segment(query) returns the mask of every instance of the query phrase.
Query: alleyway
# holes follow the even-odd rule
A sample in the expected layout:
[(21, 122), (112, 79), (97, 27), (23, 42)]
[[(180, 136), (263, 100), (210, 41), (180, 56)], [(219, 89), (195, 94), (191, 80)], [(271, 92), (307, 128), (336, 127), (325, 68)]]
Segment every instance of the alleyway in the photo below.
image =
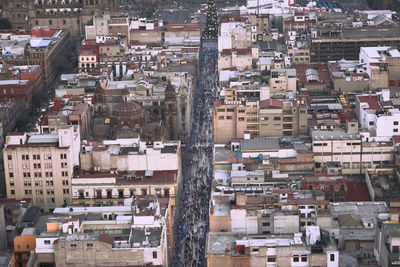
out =
[(174, 254), (172, 266), (206, 266), (205, 257), (205, 247), (206, 235), (209, 229), (208, 216), (209, 202), (212, 182), (213, 144), (213, 121), (212, 117), (213, 101), (215, 101), (217, 80), (217, 62), (218, 56), (216, 40), (204, 40), (201, 47), (199, 62), (199, 70), (197, 80), (197, 86), (193, 103), (192, 112), (192, 127), (190, 135), (186, 148), (186, 159), (183, 165), (183, 179), (177, 208), (175, 216), (174, 240), (176, 241), (174, 249)]

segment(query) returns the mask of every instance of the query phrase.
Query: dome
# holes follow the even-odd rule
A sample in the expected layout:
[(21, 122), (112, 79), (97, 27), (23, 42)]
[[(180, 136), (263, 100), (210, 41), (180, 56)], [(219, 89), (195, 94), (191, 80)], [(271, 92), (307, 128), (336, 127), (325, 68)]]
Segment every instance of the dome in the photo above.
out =
[(144, 111), (142, 107), (139, 103), (133, 101), (131, 102), (125, 102), (117, 104), (117, 105), (113, 111), (111, 117), (111, 123), (113, 126), (124, 127), (122, 126), (127, 126), (130, 128), (134, 128), (142, 126), (144, 121)]

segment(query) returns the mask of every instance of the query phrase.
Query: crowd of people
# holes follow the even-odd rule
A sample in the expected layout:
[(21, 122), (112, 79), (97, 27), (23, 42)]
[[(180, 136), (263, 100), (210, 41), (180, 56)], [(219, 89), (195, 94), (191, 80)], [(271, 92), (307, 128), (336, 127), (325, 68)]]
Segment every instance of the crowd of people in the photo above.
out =
[(212, 168), (213, 156), (213, 103), (216, 98), (218, 74), (217, 69), (217, 64), (218, 56), (216, 40), (205, 40), (202, 44), (199, 60), (199, 70), (196, 91), (192, 111), (193, 117), (190, 139), (187, 143), (185, 155), (186, 159), (184, 165), (183, 178), (181, 186), (175, 215), (174, 232), (174, 252), (172, 266), (206, 266), (205, 257), (205, 248), (206, 238), (209, 228), (208, 220), (209, 202), (211, 190), (213, 170)]

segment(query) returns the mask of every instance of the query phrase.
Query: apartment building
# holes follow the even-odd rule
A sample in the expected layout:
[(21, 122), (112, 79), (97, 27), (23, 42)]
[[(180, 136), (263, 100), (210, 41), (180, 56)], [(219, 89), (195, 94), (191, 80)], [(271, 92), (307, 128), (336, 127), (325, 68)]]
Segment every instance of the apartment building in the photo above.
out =
[(167, 226), (169, 203), (169, 198), (157, 198), (153, 196), (142, 196), (128, 199), (122, 205), (114, 206), (79, 206), (60, 208), (56, 208), (51, 215), (42, 215), (30, 224), (37, 230), (32, 237), (36, 245), (28, 252), (29, 262), (34, 266), (67, 266), (71, 265), (78, 266), (86, 266), (90, 265), (97, 266), (140, 266), (148, 264), (159, 266), (165, 266), (167, 261), (167, 234), (169, 230)]
[(129, 21), (127, 16), (114, 13), (106, 13), (102, 14), (97, 14), (92, 18), (93, 22), (92, 25), (85, 25), (85, 35), (86, 39), (96, 40), (99, 43), (103, 43), (114, 36), (122, 41), (126, 45), (130, 43)]
[(44, 211), (52, 211), (54, 208), (71, 202), (71, 179), (75, 166), (79, 166), (80, 134), (78, 128), (71, 126), (67, 126), (59, 129), (58, 134), (30, 135), (26, 133), (10, 133), (6, 138), (5, 147), (3, 151), (3, 157), (5, 169), (5, 176), (7, 191), (7, 198), (14, 199), (32, 198), (34, 205), (38, 206)]
[(251, 70), (252, 68), (253, 60), (258, 60), (258, 47), (254, 47), (250, 48), (242, 48), (224, 49), (219, 53), (218, 64), (218, 71), (219, 70), (235, 67), (240, 71)]
[(361, 47), (359, 57), (359, 63), (365, 67), (370, 79), (370, 88), (372, 89), (394, 87), (392, 86), (400, 87), (400, 53), (398, 49), (394, 47)]
[(117, 172), (119, 173), (141, 171), (177, 171), (181, 169), (180, 156), (180, 141), (164, 141), (144, 142), (138, 138), (122, 138), (114, 140), (92, 141), (84, 141), (82, 145), (80, 157), (80, 167), (83, 172), (103, 172), (110, 173)]
[(308, 133), (307, 132), (307, 104), (302, 100), (295, 100), (291, 101), (287, 100), (266, 99), (259, 102), (259, 135), (267, 137), (296, 136)]
[(255, 33), (250, 36), (250, 32), (246, 24), (246, 18), (239, 15), (230, 14), (229, 16), (224, 16), (221, 18), (220, 31), (218, 37), (218, 51), (221, 52), (225, 49), (240, 48), (246, 48), (250, 46), (252, 39), (256, 37)]
[(297, 89), (297, 84), (296, 69), (271, 69), (270, 71), (271, 75), (269, 79), (270, 90), (270, 94), (273, 95), (277, 93), (283, 93), (281, 94), (290, 93), (296, 93)]
[(43, 80), (43, 87), (51, 84), (58, 74), (60, 68), (64, 67), (66, 61), (67, 62), (66, 56), (70, 50), (70, 34), (68, 30), (60, 30), (50, 29), (47, 27), (41, 27), (37, 26), (32, 28), (30, 35), (27, 40), (17, 41), (19, 42), (13, 42), (13, 46), (18, 46), (22, 49), (17, 49), (5, 48), (7, 52), (6, 55), (2, 57), (4, 63), (11, 65), (40, 65), (40, 70)]
[(75, 205), (88, 205), (123, 204), (125, 198), (144, 196), (150, 195), (160, 197), (170, 197), (175, 198), (178, 188), (180, 180), (180, 175), (176, 169), (172, 171), (139, 171), (122, 174), (99, 173), (83, 174), (76, 175), (71, 179), (72, 197), (72, 203)]
[(248, 102), (224, 101), (226, 102), (217, 101), (215, 104), (216, 108), (213, 115), (214, 119), (214, 143), (229, 143), (232, 138), (243, 138), (245, 132), (249, 132), (251, 136), (259, 136), (258, 115), (258, 111), (257, 102)]
[(393, 162), (393, 153), (394, 147), (392, 141), (378, 141), (370, 140), (368, 141), (361, 138), (357, 133), (353, 134), (347, 133), (342, 129), (337, 129), (332, 131), (324, 130), (320, 130), (312, 131), (312, 143), (314, 156), (315, 168), (320, 169), (318, 168), (326, 169), (329, 163), (337, 163), (343, 174), (358, 174), (362, 173), (366, 170), (375, 168), (381, 165), (389, 164)]
[(107, 1), (100, 0), (94, 1), (45, 1), (23, 0), (19, 0), (15, 1), (7, 1), (3, 8), (4, 12), (2, 16), (10, 20), (13, 29), (26, 29), (28, 30), (35, 26), (42, 25), (70, 31), (73, 36), (78, 37), (84, 36), (84, 26), (95, 13), (100, 13), (104, 11), (113, 12), (118, 11), (119, 1), (115, 0)]
[(298, 64), (309, 63), (310, 61), (310, 49), (306, 48), (288, 48), (288, 49), (287, 53), (290, 58), (291, 64)]
[(207, 239), (206, 254), (207, 252), (207, 266), (213, 267), (214, 266), (266, 266), (270, 267), (275, 266), (286, 266), (290, 267), (301, 266), (314, 266), (335, 267), (339, 267), (339, 253), (335, 245), (326, 239), (322, 239), (319, 228), (315, 232), (317, 240), (322, 240), (322, 246), (312, 245), (308, 242), (303, 241), (301, 232), (290, 235), (268, 236), (246, 235), (229, 232), (227, 233), (209, 233)]
[(251, 137), (260, 136), (270, 137), (293, 136), (297, 136), (301, 134), (306, 134), (307, 130), (307, 105), (302, 101), (292, 100), (283, 100), (267, 99), (257, 102), (227, 101), (216, 101), (214, 115), (214, 139), (216, 143), (228, 143), (234, 138), (243, 138), (245, 133), (249, 133)]
[(360, 124), (360, 128), (368, 129), (371, 137), (389, 138), (396, 135), (399, 135), (400, 110), (397, 108), (395, 108), (390, 100), (390, 90), (383, 90), (375, 94), (365, 94), (356, 96), (356, 113)]
[(73, 125), (78, 126), (81, 134), (81, 139), (88, 139), (90, 132), (91, 111), (89, 105), (86, 103), (76, 103), (71, 102), (63, 105), (60, 98), (56, 98), (54, 101), (54, 106), (53, 110), (49, 112), (45, 115), (42, 123), (40, 126), (42, 133), (49, 134), (47, 133), (53, 134), (57, 133), (60, 127), (64, 127), (68, 125)]
[(316, 28), (314, 37), (311, 41), (311, 62), (324, 62), (333, 60), (337, 61), (342, 59), (351, 60), (359, 60), (360, 47), (368, 47), (387, 46), (398, 47), (400, 43), (400, 29), (397, 27), (373, 27), (351, 28), (343, 28), (336, 26), (338, 27), (322, 27)]

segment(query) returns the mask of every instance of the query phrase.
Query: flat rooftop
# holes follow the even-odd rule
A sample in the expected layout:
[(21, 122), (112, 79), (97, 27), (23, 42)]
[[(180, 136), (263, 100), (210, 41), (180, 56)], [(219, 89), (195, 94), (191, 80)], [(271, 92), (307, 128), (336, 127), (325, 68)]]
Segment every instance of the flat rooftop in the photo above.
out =
[(342, 29), (342, 35), (336, 36), (335, 37), (329, 36), (318, 36), (318, 39), (314, 39), (311, 41), (316, 43), (325, 41), (334, 40), (352, 41), (356, 40), (365, 39), (373, 39), (377, 40), (385, 38), (392, 38), (400, 41), (400, 27), (386, 28), (376, 28), (370, 27), (372, 28), (360, 28)]

